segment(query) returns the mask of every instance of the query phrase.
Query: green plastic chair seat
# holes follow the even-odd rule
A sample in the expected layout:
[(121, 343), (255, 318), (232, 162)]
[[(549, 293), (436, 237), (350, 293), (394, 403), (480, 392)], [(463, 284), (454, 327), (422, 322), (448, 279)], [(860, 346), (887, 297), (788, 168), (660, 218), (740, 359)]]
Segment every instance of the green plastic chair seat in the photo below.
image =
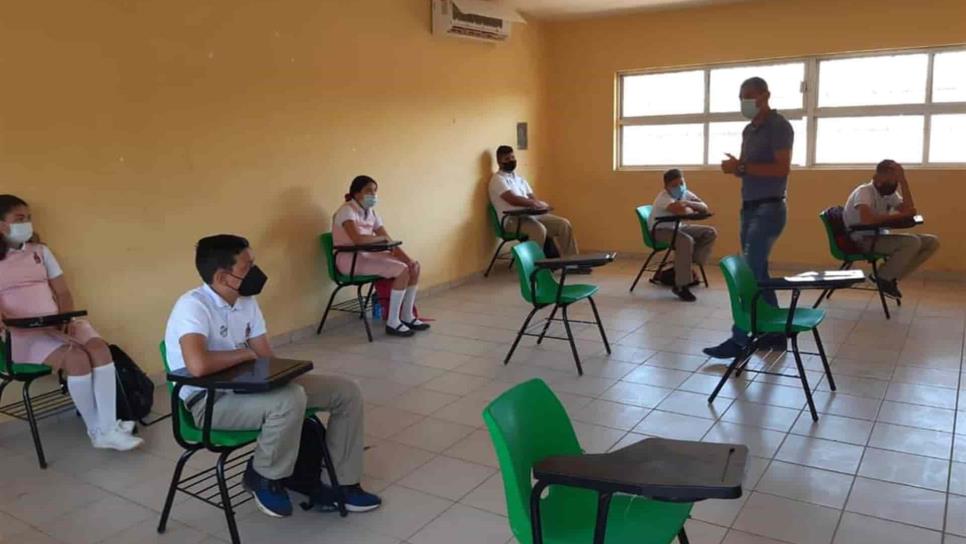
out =
[(337, 284), (342, 285), (363, 285), (380, 280), (383, 277), (376, 275), (353, 275), (350, 281), (350, 275), (341, 273), (336, 266), (334, 251), (334, 243), (332, 233), (325, 233), (320, 236), (320, 243), (327, 265), (327, 270), (331, 280)]
[(487, 211), (494, 234), (497, 238), (507, 242), (516, 241), (523, 241), (528, 239), (527, 235), (521, 232), (518, 236), (514, 230), (514, 232), (506, 231), (503, 228), (500, 217), (499, 217), (495, 208), (492, 204), (488, 204), (488, 211)]
[[(758, 284), (746, 262), (738, 256), (727, 256), (721, 260), (720, 267), (727, 283), (734, 323), (742, 330), (749, 331), (756, 330), (761, 333), (784, 333), (790, 309), (772, 306), (759, 297), (755, 299), (755, 294), (759, 291)], [(825, 319), (825, 310), (797, 307), (792, 320), (792, 332), (797, 333), (806, 332), (814, 329)], [(752, 327), (751, 318), (751, 301), (757, 299), (756, 314), (756, 327)]]
[(350, 280), (350, 276), (340, 273), (342, 272), (337, 272), (336, 280), (338, 283), (352, 285), (366, 284), (380, 280), (383, 277), (376, 275), (356, 275)]
[(42, 364), (20, 363), (13, 363), (12, 365), (13, 377), (38, 377), (48, 375), (52, 373), (52, 368)]
[[(613, 495), (607, 522), (605, 544), (666, 544), (673, 541), (688, 517), (692, 508), (692, 503), (670, 503), (650, 500), (645, 498), (625, 495)], [(593, 541), (597, 503), (597, 495), (594, 491), (560, 486), (541, 503), (541, 516), (544, 542), (548, 544), (585, 544)]]
[[(769, 308), (765, 315), (757, 315), (757, 327), (759, 332), (770, 333), (785, 333), (789, 311), (788, 309)], [(796, 309), (792, 322), (792, 331), (798, 333), (810, 331), (819, 325), (825, 319), (825, 311), (816, 309), (800, 307)]]
[[(531, 478), (533, 464), (553, 455), (580, 455), (582, 451), (566, 412), (559, 400), (542, 380), (534, 379), (513, 387), (492, 401), (483, 411), (483, 417), (492, 440), (503, 480), (509, 521), (513, 533), (520, 544), (532, 544), (532, 530), (529, 507), (529, 500), (533, 486)], [(666, 503), (624, 495), (614, 495), (610, 506), (605, 542), (609, 544), (671, 544), (692, 510), (692, 503)], [(593, 491), (563, 486), (549, 486), (541, 503), (541, 518), (544, 542), (558, 544), (591, 543), (596, 522), (597, 496)]]
[[(561, 295), (561, 300), (563, 304), (570, 304), (592, 296), (599, 291), (599, 287), (594, 285), (580, 284), (564, 285)], [(557, 291), (557, 287), (552, 285), (550, 289), (542, 289), (538, 285), (537, 304), (554, 304), (556, 301)]]
[(650, 217), (654, 206), (648, 205), (637, 207), (636, 211), (645, 245), (655, 251), (660, 251), (670, 248), (670, 242), (660, 242), (653, 239), (651, 235), (651, 230), (649, 224)]

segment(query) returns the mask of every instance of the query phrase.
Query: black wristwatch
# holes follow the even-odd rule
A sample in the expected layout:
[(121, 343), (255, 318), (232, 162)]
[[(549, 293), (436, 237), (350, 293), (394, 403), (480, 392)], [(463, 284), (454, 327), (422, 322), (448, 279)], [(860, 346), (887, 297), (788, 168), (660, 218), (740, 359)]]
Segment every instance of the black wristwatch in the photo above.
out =
[(743, 162), (739, 162), (736, 168), (735, 173), (736, 176), (742, 176), (746, 174), (747, 169), (747, 165), (746, 163), (742, 161)]

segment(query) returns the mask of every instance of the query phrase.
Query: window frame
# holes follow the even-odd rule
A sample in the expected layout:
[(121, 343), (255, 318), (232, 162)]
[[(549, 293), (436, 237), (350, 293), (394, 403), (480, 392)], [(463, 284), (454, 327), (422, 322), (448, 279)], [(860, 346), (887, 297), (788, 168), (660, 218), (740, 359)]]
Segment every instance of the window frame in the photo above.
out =
[[(731, 62), (621, 71), (616, 72), (616, 89), (614, 170), (619, 171), (652, 171), (680, 165), (623, 165), (623, 130), (624, 126), (675, 124), (704, 124), (704, 162), (700, 165), (685, 165), (692, 169), (705, 170), (717, 169), (716, 163), (708, 163), (710, 124), (718, 122), (748, 121), (738, 112), (710, 112), (710, 85), (711, 71), (715, 69), (797, 63), (804, 63), (804, 78), (802, 91), (803, 103), (801, 108), (779, 110), (788, 119), (804, 119), (806, 126), (806, 154), (804, 165), (792, 165), (792, 169), (834, 170), (839, 169), (867, 169), (872, 163), (816, 163), (817, 129), (819, 118), (909, 115), (920, 115), (924, 116), (922, 156), (919, 162), (906, 165), (917, 168), (948, 169), (966, 169), (966, 159), (962, 162), (929, 162), (931, 131), (931, 120), (933, 115), (966, 113), (966, 101), (937, 103), (932, 103), (935, 56), (942, 53), (966, 51), (966, 44), (947, 46), (881, 50), (851, 53), (765, 59), (743, 62)], [(927, 65), (925, 102), (919, 103), (884, 105), (819, 107), (819, 64), (824, 61), (900, 55), (927, 53)], [(689, 71), (704, 70), (704, 113), (623, 117), (624, 77)]]

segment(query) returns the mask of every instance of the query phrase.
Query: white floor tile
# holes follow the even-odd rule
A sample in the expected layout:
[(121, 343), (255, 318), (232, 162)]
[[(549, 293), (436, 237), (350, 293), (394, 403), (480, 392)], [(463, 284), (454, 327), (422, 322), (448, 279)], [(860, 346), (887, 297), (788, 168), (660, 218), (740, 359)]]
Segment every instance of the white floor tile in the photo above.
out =
[(727, 422), (717, 422), (702, 440), (706, 442), (745, 444), (749, 449), (749, 454), (757, 457), (770, 458), (774, 456), (780, 445), (785, 435), (779, 432), (755, 427), (745, 426)]
[(458, 501), (496, 472), (494, 468), (444, 456), (440, 456), (435, 458), (400, 480), (399, 485), (427, 493), (454, 501)]
[(833, 544), (941, 544), (941, 533), (872, 517), (846, 512), (843, 516)]
[(880, 422), (875, 425), (868, 445), (873, 447), (945, 459), (949, 459), (952, 445), (953, 435), (941, 432), (889, 424)]
[(507, 518), (473, 508), (457, 504), (437, 518), (408, 540), (413, 544), (451, 544), (457, 542), (464, 544), (504, 544), (510, 539), (511, 535)]
[(474, 427), (437, 419), (430, 417), (396, 432), (392, 437), (393, 441), (414, 447), (420, 448), (435, 452), (441, 452), (451, 447), (475, 431)]
[(840, 514), (839, 510), (809, 504), (755, 492), (751, 496), (734, 524), (735, 529), (796, 544), (827, 544), (831, 542)]
[(844, 506), (852, 484), (853, 476), (779, 461), (774, 461), (757, 485), (756, 490), (767, 493), (814, 504), (840, 509)]
[(945, 495), (938, 492), (858, 477), (846, 506), (847, 511), (895, 521), (929, 529), (942, 530), (943, 512), (945, 505)]
[(648, 414), (649, 409), (637, 406), (601, 400), (594, 400), (583, 408), (571, 414), (571, 418), (576, 421), (604, 426), (627, 431), (631, 429), (640, 422)]
[(946, 491), (949, 470), (949, 461), (909, 454), (871, 448), (866, 449), (858, 474), (865, 477), (940, 491)]
[(855, 419), (827, 414), (821, 416), (818, 422), (813, 421), (808, 411), (803, 411), (792, 428), (790, 433), (811, 437), (837, 441), (864, 446), (867, 442), (872, 431), (874, 423), (866, 420)]
[(782, 461), (828, 470), (851, 474), (855, 474), (859, 466), (863, 452), (863, 448), (858, 446), (816, 438), (788, 435), (777, 454), (775, 458)]
[(712, 426), (714, 421), (701, 418), (657, 410), (653, 410), (641, 423), (636, 426), (633, 431), (653, 436), (682, 440), (701, 440)]

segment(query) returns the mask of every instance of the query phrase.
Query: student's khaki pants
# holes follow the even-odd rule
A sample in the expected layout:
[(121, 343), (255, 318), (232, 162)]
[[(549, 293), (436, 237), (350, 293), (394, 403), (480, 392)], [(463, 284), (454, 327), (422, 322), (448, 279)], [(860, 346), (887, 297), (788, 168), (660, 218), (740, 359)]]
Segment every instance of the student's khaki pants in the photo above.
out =
[(518, 219), (520, 222), (520, 232), (528, 235), (529, 239), (535, 242), (542, 248), (548, 237), (556, 242), (562, 257), (578, 254), (577, 244), (571, 223), (565, 218), (550, 214), (536, 216), (526, 216), (518, 218), (508, 218), (505, 227), (506, 232), (516, 232)]
[[(904, 234), (890, 234), (880, 235), (875, 243), (874, 252), (888, 255), (884, 265), (878, 269), (879, 275), (884, 280), (901, 280), (913, 272), (934, 254), (939, 249), (939, 238), (933, 235), (925, 234), (902, 233)], [(871, 238), (859, 243), (864, 251), (872, 251)]]
[[(675, 286), (680, 287), (688, 286), (692, 281), (692, 264), (702, 265), (706, 264), (718, 233), (713, 227), (701, 225), (683, 225), (679, 227), (675, 245), (674, 252)], [(673, 236), (673, 228), (658, 228), (655, 233), (656, 242), (670, 243)]]
[[(223, 394), (215, 401), (211, 428), (221, 430), (242, 430), (261, 429), (253, 458), (253, 467), (262, 477), (274, 480), (286, 478), (293, 473), (297, 457), (306, 407), (314, 407), (330, 413), (326, 431), (326, 440), (340, 485), (351, 485), (361, 482), (364, 447), (363, 420), (363, 400), (360, 390), (354, 382), (340, 377), (317, 375), (303, 375), (292, 383), (268, 392), (252, 394)], [(195, 422), (199, 427), (203, 424), (205, 400), (200, 400), (191, 409)]]

